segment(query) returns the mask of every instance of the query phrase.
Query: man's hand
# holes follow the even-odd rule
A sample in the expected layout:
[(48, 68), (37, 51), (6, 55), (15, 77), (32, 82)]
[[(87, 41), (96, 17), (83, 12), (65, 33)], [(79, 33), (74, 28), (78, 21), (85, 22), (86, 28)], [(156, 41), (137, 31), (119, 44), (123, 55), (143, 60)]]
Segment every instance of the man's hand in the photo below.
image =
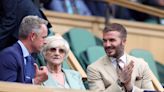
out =
[(34, 84), (39, 84), (39, 85), (48, 79), (48, 70), (46, 66), (41, 66), (39, 70), (37, 63), (36, 65), (36, 63), (34, 63), (35, 69), (35, 75), (34, 80)]
[(132, 90), (133, 86), (131, 83), (131, 78), (133, 70), (134, 64), (134, 63), (132, 60), (128, 65), (124, 65), (126, 66), (121, 70), (118, 71), (118, 79), (123, 83), (125, 88), (126, 88), (127, 91)]

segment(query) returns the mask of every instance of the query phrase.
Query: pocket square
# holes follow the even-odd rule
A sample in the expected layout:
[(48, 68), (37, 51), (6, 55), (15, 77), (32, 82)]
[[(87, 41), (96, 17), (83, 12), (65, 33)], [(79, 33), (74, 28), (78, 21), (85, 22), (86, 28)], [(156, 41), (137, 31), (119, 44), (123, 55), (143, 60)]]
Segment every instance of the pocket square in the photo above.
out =
[(136, 79), (136, 81), (140, 80), (144, 77), (138, 76), (137, 76)]

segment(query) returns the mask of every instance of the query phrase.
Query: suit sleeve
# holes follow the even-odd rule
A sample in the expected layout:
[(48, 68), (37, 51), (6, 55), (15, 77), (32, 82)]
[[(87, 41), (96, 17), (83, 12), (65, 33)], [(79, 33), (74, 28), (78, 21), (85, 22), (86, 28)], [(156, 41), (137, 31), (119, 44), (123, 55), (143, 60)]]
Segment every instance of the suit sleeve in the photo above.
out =
[(1, 55), (3, 54), (0, 55), (1, 60), (0, 61), (1, 61), (0, 64), (0, 80), (2, 81), (6, 81), (15, 82), (17, 79), (17, 74), (18, 76), (17, 72), (19, 72), (19, 70), (16, 60), (11, 54), (8, 53), (6, 54)]
[(97, 92), (124, 92), (125, 89), (121, 87), (116, 83), (118, 82), (113, 83), (110, 85), (105, 86), (104, 81), (102, 78), (100, 73), (94, 68), (90, 66), (87, 68), (87, 74), (89, 86), (90, 91), (91, 90), (93, 90)]

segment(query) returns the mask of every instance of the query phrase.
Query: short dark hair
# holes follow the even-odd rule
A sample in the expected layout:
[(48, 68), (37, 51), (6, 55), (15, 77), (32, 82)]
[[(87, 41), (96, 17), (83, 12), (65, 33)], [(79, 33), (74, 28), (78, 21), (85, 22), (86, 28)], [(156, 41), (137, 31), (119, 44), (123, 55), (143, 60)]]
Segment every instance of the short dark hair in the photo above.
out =
[(120, 24), (116, 23), (112, 23), (107, 25), (106, 25), (103, 31), (103, 32), (107, 33), (106, 32), (112, 31), (116, 31), (120, 32), (121, 36), (121, 37), (126, 39), (127, 35), (127, 32), (124, 26)]

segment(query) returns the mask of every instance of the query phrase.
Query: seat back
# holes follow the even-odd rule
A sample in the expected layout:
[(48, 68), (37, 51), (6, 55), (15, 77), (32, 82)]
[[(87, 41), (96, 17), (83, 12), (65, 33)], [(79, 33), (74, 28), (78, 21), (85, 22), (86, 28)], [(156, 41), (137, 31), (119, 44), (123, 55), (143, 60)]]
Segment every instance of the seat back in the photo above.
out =
[(129, 54), (136, 57), (143, 58), (148, 64), (150, 68), (157, 78), (158, 80), (159, 78), (156, 65), (155, 62), (155, 61), (151, 52), (146, 50), (140, 49), (134, 49), (132, 50), (131, 50)]
[(158, 72), (158, 73), (160, 80), (160, 81), (164, 87), (164, 65), (160, 63), (157, 61), (156, 60), (156, 64)]
[(85, 71), (86, 69), (86, 65), (82, 59), (80, 58), (80, 54), (85, 51), (88, 47), (94, 46), (96, 45), (96, 41), (93, 34), (85, 29), (79, 28), (74, 28), (70, 29), (67, 33), (65, 33), (63, 37), (69, 42), (70, 46), (71, 49), (74, 54), (83, 68)]
[(103, 46), (103, 42), (101, 38), (100, 40), (100, 38), (95, 36), (96, 44), (100, 46)]
[(62, 68), (67, 69), (71, 69), (71, 67), (68, 63), (67, 59), (65, 59), (62, 64)]
[(92, 63), (99, 59), (101, 57), (105, 55), (105, 52), (103, 47), (101, 46), (94, 46), (87, 48), (85, 52), (81, 54), (81, 56), (83, 60), (84, 61), (86, 61), (84, 62), (88, 65), (87, 66)]

